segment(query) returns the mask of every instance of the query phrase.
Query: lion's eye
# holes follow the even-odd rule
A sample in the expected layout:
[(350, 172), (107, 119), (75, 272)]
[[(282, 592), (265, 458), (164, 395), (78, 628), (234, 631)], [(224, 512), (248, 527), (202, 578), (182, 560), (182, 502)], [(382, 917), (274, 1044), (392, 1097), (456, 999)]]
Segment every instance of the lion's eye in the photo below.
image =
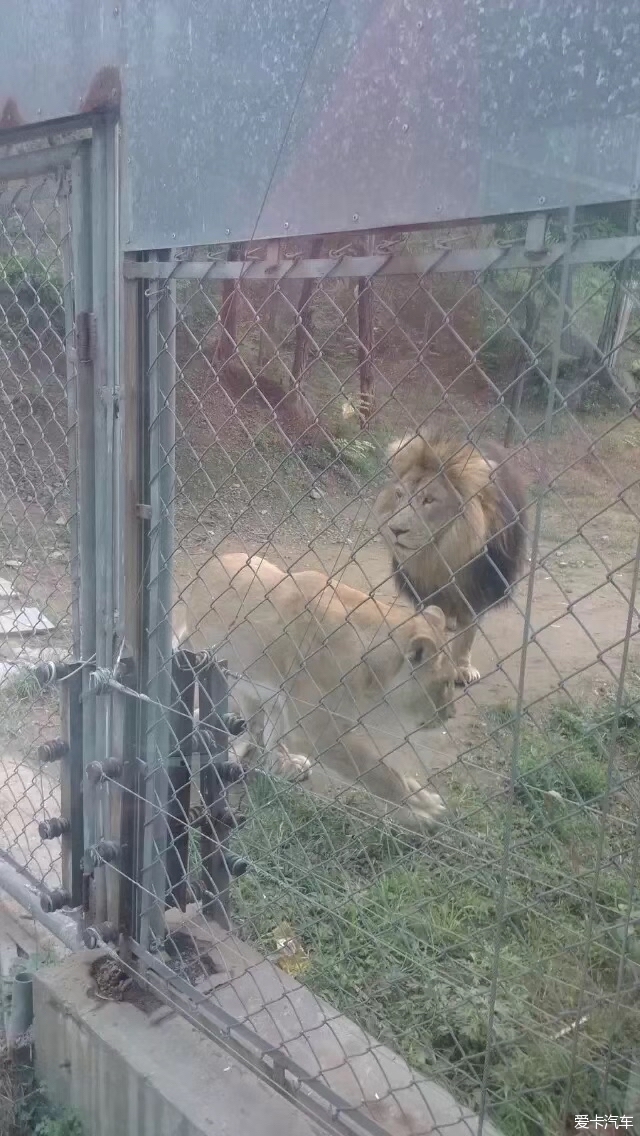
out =
[(422, 500), (424, 505), (429, 505), (433, 503), (435, 499), (434, 497), (428, 494), (425, 494)]
[(402, 489), (398, 486), (395, 490), (395, 496), (397, 500), (398, 500), (402, 499), (403, 493)]

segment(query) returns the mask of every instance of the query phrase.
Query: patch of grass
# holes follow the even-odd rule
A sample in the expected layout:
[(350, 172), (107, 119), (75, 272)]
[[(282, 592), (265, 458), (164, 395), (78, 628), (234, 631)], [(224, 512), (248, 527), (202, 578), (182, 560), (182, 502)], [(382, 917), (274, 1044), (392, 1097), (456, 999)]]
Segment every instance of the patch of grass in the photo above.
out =
[(32, 667), (27, 667), (16, 671), (13, 675), (9, 676), (4, 684), (3, 693), (8, 697), (14, 698), (22, 701), (27, 700), (33, 700), (38, 697), (43, 693), (43, 688), (37, 678)]
[(78, 1118), (69, 1112), (60, 1110), (51, 1105), (35, 1078), (32, 1067), (14, 1061), (5, 1051), (0, 1053), (0, 1136), (83, 1136), (83, 1130)]
[(70, 1113), (64, 1113), (59, 1118), (49, 1117), (42, 1120), (38, 1123), (33, 1131), (33, 1136), (82, 1136), (82, 1128), (78, 1119)]
[[(623, 800), (615, 797), (605, 818), (598, 805), (606, 788), (607, 754), (595, 737), (610, 738), (611, 706), (602, 703), (575, 718), (559, 708), (539, 731), (525, 726), (521, 736), (518, 784), (513, 802), (504, 789), (490, 796), (460, 782), (449, 787), (450, 819), (425, 840), (296, 787), (265, 778), (253, 790), (248, 822), (234, 836), (234, 849), (250, 860), (253, 869), (236, 884), (236, 914), (244, 935), (270, 953), (275, 949), (274, 929), (286, 920), (310, 957), (303, 981), (397, 1051), (419, 1071), (440, 1080), (471, 1107), (478, 1107), (487, 1047), (492, 1046), (487, 1085), (492, 1116), (509, 1136), (525, 1136), (558, 1130), (564, 1111), (621, 1113), (634, 1046), (640, 1045), (640, 1016), (633, 1002), (635, 934), (632, 870), (634, 825)], [(633, 706), (618, 717), (615, 769), (621, 776), (640, 742), (640, 729)], [(510, 760), (511, 729), (505, 707), (496, 724), (504, 724), (504, 765)], [(511, 844), (506, 878), (502, 865), (506, 838)], [(495, 979), (495, 997), (491, 1033), (489, 1011)], [(576, 1018), (587, 1018), (576, 1033)]]
[(487, 722), (492, 730), (502, 729), (512, 724), (514, 717), (514, 707), (508, 702), (504, 702), (486, 708), (485, 715)]
[(599, 704), (582, 712), (573, 707), (558, 707), (553, 713), (552, 719), (555, 727), (568, 741), (576, 743), (596, 757), (602, 757), (614, 739), (616, 745), (629, 755), (640, 756), (638, 741), (640, 737), (640, 698), (626, 694), (618, 708), (613, 694), (605, 696)]
[[(534, 816), (554, 814), (554, 831), (557, 836), (571, 839), (576, 824), (581, 824), (581, 806), (597, 807), (609, 791), (615, 800), (623, 791), (640, 754), (640, 700), (627, 695), (618, 709), (612, 696), (606, 696), (595, 706), (581, 710), (573, 706), (556, 706), (547, 717), (541, 730), (526, 724), (520, 735), (515, 790), (520, 803)], [(505, 717), (501, 740), (506, 748), (505, 731), (510, 734), (514, 723)], [(609, 757), (612, 747), (616, 758), (609, 774)]]
[(340, 444), (339, 452), (340, 458), (346, 466), (364, 480), (369, 481), (380, 475), (385, 466), (385, 456), (384, 445), (374, 437), (368, 437), (362, 435)]

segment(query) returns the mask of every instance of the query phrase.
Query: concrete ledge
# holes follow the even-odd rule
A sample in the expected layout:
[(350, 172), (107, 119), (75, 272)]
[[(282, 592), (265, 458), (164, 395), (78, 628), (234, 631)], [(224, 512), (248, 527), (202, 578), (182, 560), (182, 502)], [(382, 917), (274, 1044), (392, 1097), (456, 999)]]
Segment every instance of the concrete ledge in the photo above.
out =
[(93, 994), (89, 966), (101, 952), (86, 952), (34, 973), (34, 1026), (37, 1076), (44, 1082), (54, 1103), (77, 1112), (90, 1136), (226, 1136), (258, 1133), (263, 1136), (319, 1136), (321, 1129), (267, 1083), (176, 1014), (156, 1021), (132, 1004), (100, 1000)]
[[(398, 1054), (365, 1032), (362, 1028), (236, 936), (212, 920), (206, 920), (194, 906), (184, 914), (172, 908), (167, 913), (167, 924), (173, 933), (183, 931), (195, 945), (201, 958), (207, 954), (214, 965), (216, 979), (206, 999), (211, 1006), (216, 1006), (294, 1062), (343, 1101), (352, 1114), (374, 1124), (377, 1131), (394, 1136), (478, 1136), (480, 1118), (458, 1103), (447, 1089), (415, 1071)], [(482, 1136), (502, 1136), (488, 1118), (484, 1118)]]

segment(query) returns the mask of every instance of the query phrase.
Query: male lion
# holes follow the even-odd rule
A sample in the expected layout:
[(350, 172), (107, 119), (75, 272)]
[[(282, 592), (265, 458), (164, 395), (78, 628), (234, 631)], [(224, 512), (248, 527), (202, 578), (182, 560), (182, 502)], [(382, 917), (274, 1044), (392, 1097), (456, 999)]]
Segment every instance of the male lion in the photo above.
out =
[[(283, 751), (283, 744), (293, 729), (303, 729), (312, 755), (343, 780), (358, 783), (393, 810), (397, 821), (417, 830), (433, 821), (445, 808), (439, 795), (425, 791), (413, 777), (404, 777), (383, 761), (390, 756), (417, 762), (412, 740), (420, 746), (421, 731), (452, 715), (455, 669), (445, 646), (446, 626), (443, 611), (432, 605), (419, 614), (401, 603), (386, 604), (314, 570), (285, 573), (262, 558), (233, 553), (211, 561), (182, 594), (174, 626), (177, 645), (193, 651), (215, 648), (237, 680), (230, 693), (268, 757)], [(298, 771), (310, 762), (291, 757)]]
[(446, 433), (422, 431), (394, 443), (388, 450), (395, 481), (382, 489), (374, 507), (385, 539), (391, 551), (395, 580), (400, 593), (409, 596), (417, 608), (435, 603), (443, 609), (449, 629), (459, 631), (451, 646), (457, 669), (456, 681), (464, 685), (481, 677), (471, 663), (470, 654), (479, 615), (508, 599), (513, 584), (522, 573), (526, 546), (526, 493), (522, 479), (503, 448), (494, 442), (482, 443), (482, 454), (474, 445)]

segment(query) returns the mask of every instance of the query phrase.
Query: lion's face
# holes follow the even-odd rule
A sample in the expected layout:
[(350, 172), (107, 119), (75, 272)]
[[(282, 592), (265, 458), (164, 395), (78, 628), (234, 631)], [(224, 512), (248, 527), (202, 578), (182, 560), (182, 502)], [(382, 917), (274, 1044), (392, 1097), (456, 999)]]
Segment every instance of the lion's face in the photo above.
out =
[(419, 476), (409, 474), (383, 489), (377, 499), (375, 509), (383, 536), (397, 561), (402, 563), (431, 542), (439, 540), (460, 515), (463, 504), (461, 497), (444, 473)]
[(409, 731), (435, 727), (455, 714), (454, 700), (456, 670), (446, 643), (446, 627), (444, 614), (439, 607), (429, 605), (421, 615), (413, 617), (401, 631), (397, 641), (403, 660), (387, 688), (385, 701)]

